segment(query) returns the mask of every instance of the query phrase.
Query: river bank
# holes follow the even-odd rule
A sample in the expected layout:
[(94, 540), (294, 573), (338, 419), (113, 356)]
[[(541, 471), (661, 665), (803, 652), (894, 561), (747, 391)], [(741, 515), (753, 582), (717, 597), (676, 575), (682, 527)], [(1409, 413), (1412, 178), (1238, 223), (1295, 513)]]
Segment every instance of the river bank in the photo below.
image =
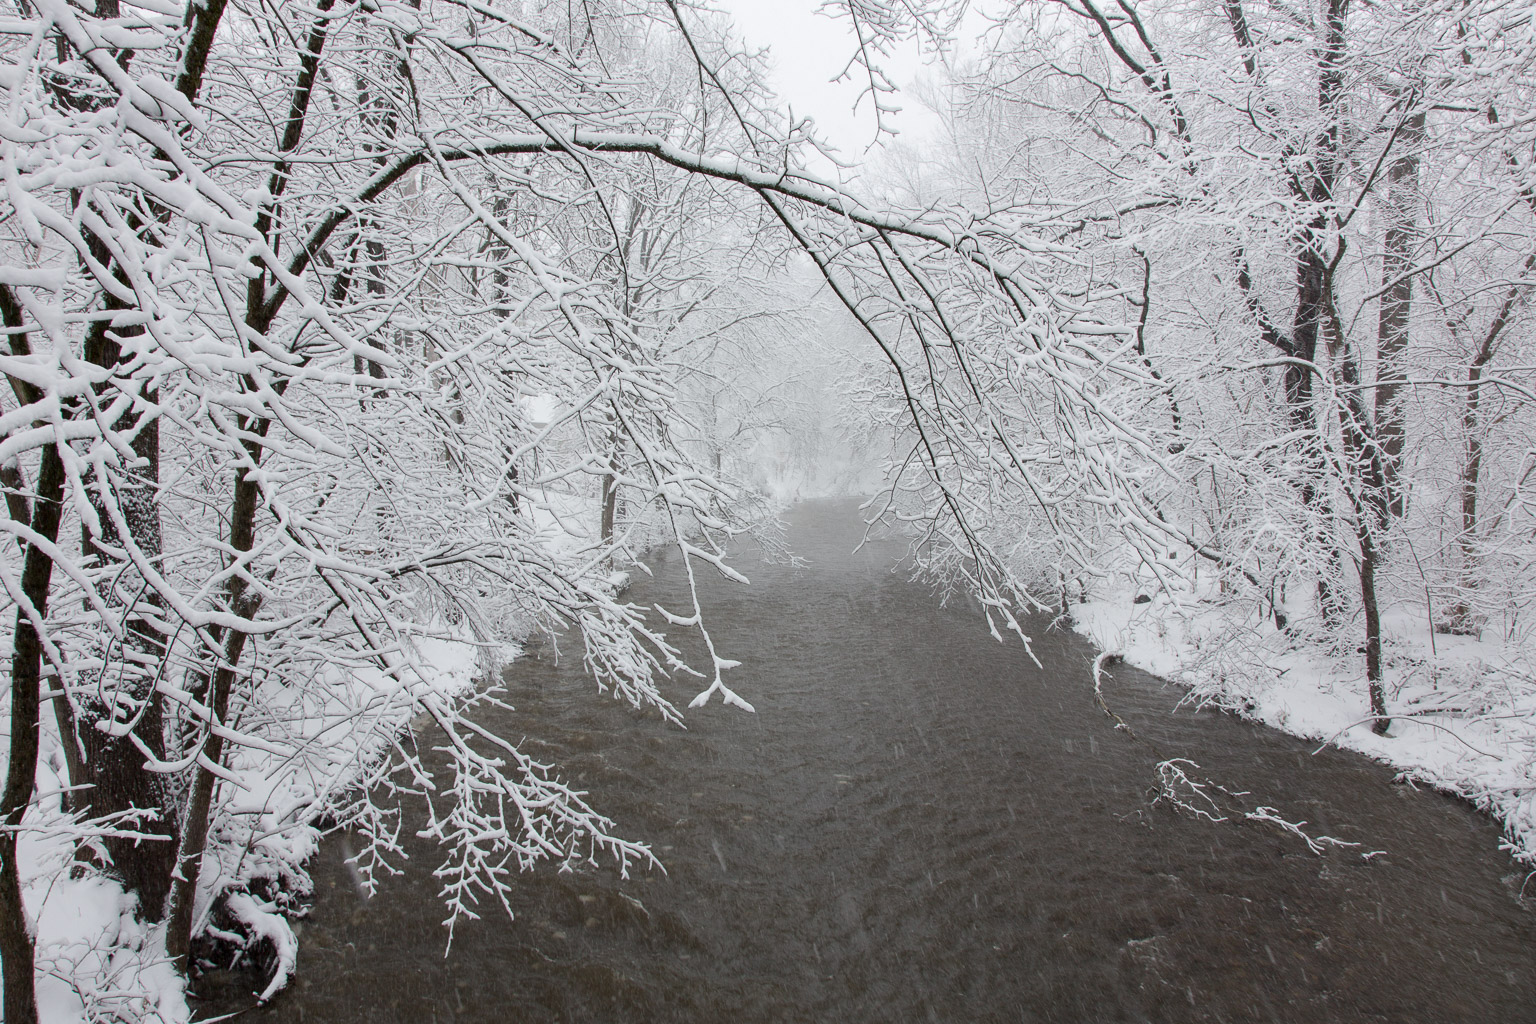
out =
[[(333, 694), (333, 714), (284, 715), (285, 703), (301, 697), (276, 691), (264, 692), (254, 704), (287, 730), (301, 725), (307, 731), (296, 745), (306, 757), (275, 756), (255, 746), (237, 746), (228, 765), (227, 779), (240, 795), (221, 814), (203, 861), (196, 931), (202, 933), (214, 906), (222, 902), (223, 929), (213, 925), (200, 947), (205, 953), (217, 949), (226, 961), (261, 942), (267, 943), (267, 997), (282, 988), (292, 974), (297, 950), (289, 918), (302, 913), (313, 890), (306, 867), (317, 851), (337, 796), (351, 790), (409, 722), (411, 703), (389, 698), (394, 686), (378, 671), (360, 665), (347, 673), (336, 672), (313, 691)], [(183, 981), (165, 955), (163, 927), (136, 920), (135, 902), (114, 878), (75, 870), (76, 827), (63, 807), (64, 759), (53, 715), (43, 715), (38, 795), (19, 842), (24, 901), (36, 935), (38, 1009), (42, 1024), (76, 1024), (104, 1020), (178, 1024), (191, 1019)], [(415, 641), (421, 666), (419, 689), (453, 701), (471, 691), (489, 663), (514, 656), (515, 650), (487, 651), (483, 645), (441, 637), (422, 637)], [(247, 720), (244, 727), (259, 736), (260, 726)]]
[[(355, 815), (355, 792), (374, 783), (423, 709), (458, 706), (484, 689), (502, 666), (522, 654), (521, 644), (475, 638), (467, 625), (439, 621), (398, 636), (400, 662), (392, 676), (367, 659), (321, 664), (302, 689), (264, 683), (233, 709), (231, 725), (242, 737), (226, 753), (220, 797), (200, 872), (193, 930), (193, 960), (227, 967), (254, 957), (260, 979), (254, 994), (265, 1001), (283, 989), (292, 977), (299, 948), (293, 925), (306, 914), (314, 890), (308, 868), (325, 834)], [(140, 921), (135, 899), (116, 880), (78, 865), (75, 852), (84, 830), (65, 807), (66, 763), (55, 716), (42, 715), (36, 796), (18, 843), (23, 900), (36, 937), (38, 1011), (42, 1024), (84, 1024), (103, 1020), (180, 1024), (192, 1019), (185, 982), (165, 953), (164, 925)], [(575, 497), (561, 494), (529, 511), (551, 557), (575, 559), (586, 538), (577, 533), (582, 508)], [(617, 595), (628, 585), (627, 573), (596, 573), (594, 589)], [(9, 689), (0, 692), (0, 730), (8, 723)], [(0, 760), (9, 748), (9, 736), (0, 731)], [(513, 632), (526, 639), (532, 627)]]
[(1103, 650), (1186, 689), (1188, 704), (1212, 705), (1318, 744), (1356, 751), (1396, 768), (1403, 782), (1426, 785), (1465, 800), (1492, 816), (1505, 829), (1503, 848), (1525, 865), (1536, 865), (1536, 676), (1529, 650), (1490, 627), (1482, 637), (1435, 634), (1422, 610), (1396, 610), (1383, 616), (1387, 710), (1393, 717), (1387, 736), (1375, 735), (1368, 710), (1363, 654), (1326, 650), (1297, 633), (1278, 630), (1270, 618), (1250, 608), (1247, 615), (1213, 595), (1174, 601), (1167, 592), (1123, 582), (1108, 585), (1069, 609), (1073, 628)]

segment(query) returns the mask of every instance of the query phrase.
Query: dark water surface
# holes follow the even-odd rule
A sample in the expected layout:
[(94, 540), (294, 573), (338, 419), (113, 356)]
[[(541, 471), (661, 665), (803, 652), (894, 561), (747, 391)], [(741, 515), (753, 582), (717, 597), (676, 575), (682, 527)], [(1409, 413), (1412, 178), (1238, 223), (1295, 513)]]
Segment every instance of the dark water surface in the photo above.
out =
[[(809, 568), (742, 563), (752, 587), (707, 581), (707, 614), (722, 653), (745, 663), (729, 677), (758, 713), (712, 706), (688, 713), (686, 732), (597, 696), (574, 660), (522, 659), (505, 676), (511, 711), (489, 723), (565, 769), (628, 836), (651, 843), (668, 868), (620, 880), (611, 873), (523, 875), (514, 894), (514, 922), (490, 907), (484, 920), (461, 925), (446, 961), (432, 848), (416, 844), (410, 870), (365, 903), (351, 883), (341, 839), (327, 843), (315, 867), (319, 902), (302, 928), (298, 979), (274, 1004), (243, 1016), (308, 1022), (903, 1021), (1536, 1021), (1536, 917), (1517, 897), (1524, 875), (1498, 848), (1498, 830), (1457, 801), (1391, 783), (1391, 769), (1216, 714), (1171, 713), (1178, 693), (1122, 665), (1106, 694), (1139, 738), (1118, 731), (1092, 704), (1089, 645), (1071, 634), (1035, 628), (1036, 669), (1016, 645), (993, 642), (973, 607), (940, 608), (927, 591), (890, 572), (892, 546), (850, 554), (861, 528), (852, 502), (797, 505), (790, 540)], [(1269, 825), (1202, 822), (1152, 804), (1158, 755), (1193, 758), (1208, 775), (1320, 833), (1364, 844), (1319, 855)], [(629, 594), (639, 604), (681, 599), (676, 556)], [(209, 1013), (250, 1004), (230, 979), (205, 982)], [(694, 692), (681, 683), (672, 688), (680, 706)]]

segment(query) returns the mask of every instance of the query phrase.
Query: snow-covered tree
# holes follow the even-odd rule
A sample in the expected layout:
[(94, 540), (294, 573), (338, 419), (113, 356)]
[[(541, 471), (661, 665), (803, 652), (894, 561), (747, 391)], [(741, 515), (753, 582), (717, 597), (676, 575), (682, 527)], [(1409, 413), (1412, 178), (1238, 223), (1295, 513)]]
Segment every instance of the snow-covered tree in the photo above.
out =
[[(1333, 0), (1297, 5), (1238, 0), (1193, 10), (1091, 0), (1012, 4), (991, 34), (992, 48), (959, 86), (953, 103), (954, 153), (946, 174), (977, 201), (1018, 210), (1020, 223), (1072, 242), (1118, 296), (1146, 373), (1162, 388), (1140, 405), (1139, 429), (1157, 433), (1178, 488), (1161, 492), (1157, 505), (1184, 533), (1183, 576), (1214, 559), (1226, 583), (1269, 607), (1278, 626), (1320, 633), (1339, 650), (1364, 653), (1369, 710), (1381, 730), (1387, 725), (1380, 604), (1408, 593), (1455, 594), (1439, 623), (1455, 630), (1475, 628), (1481, 546), (1491, 539), (1476, 509), (1487, 471), (1482, 444), (1492, 436), (1524, 437), (1524, 384), (1509, 374), (1485, 377), (1506, 330), (1518, 336), (1530, 277), (1530, 138), (1507, 112), (1530, 89), (1533, 55), (1525, 13), (1504, 3), (1365, 5)], [(1502, 396), (1496, 431), (1479, 406), (1493, 392)], [(1523, 576), (1528, 559), (1517, 555), (1497, 574), (1509, 581)], [(1143, 573), (1177, 572), (1136, 551)], [(1521, 504), (1513, 480), (1498, 484), (1512, 510)]]
[[(611, 857), (621, 868), (648, 857), (545, 766), (475, 722), (476, 696), (445, 690), (435, 644), (470, 641), (492, 662), (502, 645), (531, 628), (574, 631), (598, 685), (671, 719), (681, 714), (658, 684), (664, 672), (696, 671), (709, 697), (751, 709), (727, 684), (696, 599), (663, 620), (702, 632), (709, 663), (686, 668), (659, 628), (611, 591), (610, 567), (632, 553), (622, 530), (563, 530), (593, 483), (651, 513), (687, 567), (714, 564), (748, 508), (702, 446), (687, 377), (709, 367), (686, 354), (755, 302), (721, 301), (732, 263), (788, 247), (801, 250), (879, 351), (887, 371), (871, 381), (901, 438), (888, 512), (922, 524), (930, 568), (979, 591), (995, 628), (1020, 632), (1023, 612), (1042, 604), (997, 545), (1045, 544), (1087, 563), (1091, 524), (1107, 520), (1147, 552), (1179, 535), (1140, 482), (1166, 451), (1129, 416), (1127, 390), (1162, 387), (1096, 305), (1108, 283), (1074, 249), (1001, 208), (883, 209), (800, 168), (801, 130), (774, 109), (754, 70), (709, 13), (668, 1), (559, 6), (329, 0), (277, 5), (28, 1), (4, 25), (0, 164), (7, 190), (0, 310), (4, 319), (6, 544), (0, 574), (16, 613), (10, 633), (10, 739), (0, 847), (0, 943), (7, 1021), (34, 1020), (32, 945), (22, 898), (16, 841), (30, 829), (68, 834), (127, 885), (179, 964), (216, 903), (259, 930), (272, 909), (240, 893), (281, 860), (273, 850), (325, 816), (342, 816), (374, 839), (372, 864), (387, 860), (397, 824), (385, 794), (430, 793), (428, 831), (444, 844), (443, 890), (454, 919), (506, 891), (508, 866)], [(872, 92), (886, 92), (875, 55), (896, 34), (945, 29), (944, 11), (850, 5)], [(425, 714), (440, 728), (449, 766), (434, 779), (393, 735), (407, 718)], [(65, 802), (37, 787), (47, 705), (71, 786)], [(1029, 533), (999, 534), (994, 509), (1034, 509)], [(730, 217), (729, 237), (700, 230)]]

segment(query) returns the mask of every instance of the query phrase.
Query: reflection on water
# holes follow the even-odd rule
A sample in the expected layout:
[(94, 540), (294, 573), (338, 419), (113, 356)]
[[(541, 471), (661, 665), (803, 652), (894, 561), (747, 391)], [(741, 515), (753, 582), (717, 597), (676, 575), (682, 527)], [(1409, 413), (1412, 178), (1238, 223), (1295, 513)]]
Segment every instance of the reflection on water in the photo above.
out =
[[(707, 583), (707, 613), (722, 653), (745, 662), (730, 681), (758, 710), (754, 716), (715, 705), (690, 713), (685, 731), (596, 696), (576, 664), (524, 659), (506, 674), (511, 711), (492, 723), (506, 735), (537, 737), (539, 758), (557, 761), (629, 835), (652, 843), (667, 871), (636, 875), (530, 873), (516, 889), (512, 922), (495, 910), (459, 928), (447, 960), (429, 845), (414, 845), (411, 869), (364, 902), (352, 883), (343, 836), (328, 842), (315, 867), (319, 901), (302, 929), (299, 975), (289, 992), (245, 1017), (317, 1022), (684, 1021), (737, 1024), (794, 1021), (1536, 1021), (1536, 917), (1517, 900), (1524, 874), (1497, 850), (1497, 829), (1451, 799), (1390, 784), (1390, 769), (1214, 714), (1169, 713), (1178, 695), (1124, 666), (1106, 692), (1140, 739), (1116, 731), (1092, 703), (1088, 645), (1072, 635), (1036, 629), (1038, 668), (1016, 647), (993, 642), (973, 609), (945, 607), (889, 569), (890, 547), (849, 555), (860, 529), (852, 502), (799, 505), (791, 517), (793, 546), (810, 567), (746, 564), (752, 587)], [(1318, 856), (1271, 826), (1196, 821), (1151, 804), (1156, 749), (1197, 760), (1207, 773), (1325, 834), (1364, 844)], [(206, 978), (207, 1014), (249, 1006), (250, 978)], [(663, 557), (631, 596), (642, 604), (678, 598), (676, 564)]]

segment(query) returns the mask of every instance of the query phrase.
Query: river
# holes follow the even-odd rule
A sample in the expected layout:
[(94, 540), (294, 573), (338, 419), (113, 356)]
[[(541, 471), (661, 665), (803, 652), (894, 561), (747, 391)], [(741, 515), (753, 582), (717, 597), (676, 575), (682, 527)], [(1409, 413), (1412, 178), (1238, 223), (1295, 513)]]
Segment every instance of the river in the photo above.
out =
[[(851, 555), (861, 528), (852, 502), (803, 502), (790, 513), (790, 542), (806, 567), (740, 561), (753, 585), (704, 580), (707, 618), (721, 653), (744, 663), (729, 676), (756, 714), (714, 705), (688, 713), (685, 730), (596, 695), (574, 657), (554, 666), (547, 649), (520, 660), (504, 676), (512, 711), (489, 723), (563, 766), (625, 835), (649, 842), (667, 867), (621, 880), (610, 872), (525, 874), (516, 889), (512, 922), (497, 907), (459, 929), (446, 960), (432, 848), (416, 842), (409, 870), (364, 900), (346, 868), (347, 837), (329, 839), (315, 863), (316, 905), (300, 930), (299, 974), (287, 993), (241, 1018), (317, 1022), (842, 1022), (1536, 1021), (1536, 899), (1520, 899), (1525, 873), (1498, 849), (1498, 828), (1460, 802), (1394, 782), (1392, 769), (1225, 716), (1174, 709), (1180, 693), (1145, 674), (1117, 665), (1105, 697), (1135, 733), (1119, 730), (1094, 704), (1088, 669), (1094, 651), (1079, 637), (1032, 622), (1037, 668), (1017, 644), (993, 641), (973, 605), (938, 600), (890, 568), (897, 546), (877, 543)], [(1317, 853), (1273, 824), (1203, 821), (1154, 802), (1158, 760), (1176, 755), (1199, 763), (1203, 774), (1321, 835), (1360, 844)], [(662, 555), (629, 594), (638, 603), (681, 602), (679, 561)], [(202, 982), (203, 1014), (249, 1006), (252, 978), (226, 975)], [(693, 693), (681, 680), (672, 689), (681, 704)]]

